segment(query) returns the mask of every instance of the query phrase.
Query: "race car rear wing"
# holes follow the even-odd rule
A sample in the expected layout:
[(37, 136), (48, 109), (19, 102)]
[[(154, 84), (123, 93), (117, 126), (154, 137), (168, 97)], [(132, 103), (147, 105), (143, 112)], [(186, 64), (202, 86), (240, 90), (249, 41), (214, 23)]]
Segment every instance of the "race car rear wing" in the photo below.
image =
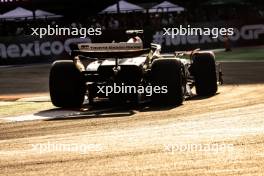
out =
[(141, 43), (125, 43), (120, 42), (122, 43), (87, 43), (77, 44), (77, 48), (76, 46), (72, 51), (72, 56), (82, 55), (87, 57), (96, 58), (123, 58), (136, 57), (149, 52), (149, 49), (143, 49), (143, 44)]

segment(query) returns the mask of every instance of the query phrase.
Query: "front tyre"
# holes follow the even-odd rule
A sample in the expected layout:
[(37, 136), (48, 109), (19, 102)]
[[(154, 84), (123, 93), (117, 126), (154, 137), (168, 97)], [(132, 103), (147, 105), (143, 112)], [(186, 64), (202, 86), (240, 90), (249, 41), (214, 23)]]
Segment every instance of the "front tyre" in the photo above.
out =
[(215, 59), (213, 53), (207, 52), (203, 53), (198, 53), (193, 56), (192, 74), (193, 74), (195, 81), (195, 86), (197, 95), (204, 96), (209, 96), (214, 95), (217, 91), (218, 87), (217, 86), (217, 79), (216, 68)]
[(55, 61), (52, 66), (50, 73), (49, 82), (50, 96), (52, 104), (57, 107), (68, 108), (77, 107), (81, 107), (83, 103), (84, 99), (85, 91), (85, 83), (80, 72), (75, 66), (72, 60), (62, 60), (60, 61)]

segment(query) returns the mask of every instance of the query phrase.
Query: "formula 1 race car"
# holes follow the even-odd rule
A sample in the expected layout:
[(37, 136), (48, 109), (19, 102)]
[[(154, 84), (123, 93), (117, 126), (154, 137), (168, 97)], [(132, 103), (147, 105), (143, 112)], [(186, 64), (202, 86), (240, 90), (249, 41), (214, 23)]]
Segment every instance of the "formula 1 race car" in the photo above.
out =
[[(192, 96), (192, 87), (196, 87), (196, 95), (209, 96), (216, 94), (218, 88), (217, 79), (217, 72), (214, 53), (210, 52), (201, 52), (197, 50), (186, 52), (177, 52), (173, 55), (160, 55), (161, 46), (153, 43), (149, 49), (144, 49), (141, 39), (135, 36), (127, 42), (113, 43), (84, 43), (73, 45), (71, 55), (73, 59), (55, 61), (52, 66), (50, 73), (50, 95), (53, 105), (60, 107), (81, 107), (86, 97), (91, 105), (95, 99), (104, 98), (108, 98), (110, 102), (119, 103), (136, 103), (143, 99), (147, 99), (156, 104), (168, 104), (180, 105), (186, 97)], [(222, 81), (221, 72), (219, 72), (219, 80)], [(182, 58), (187, 55), (190, 59)], [(142, 31), (131, 31), (137, 33)]]

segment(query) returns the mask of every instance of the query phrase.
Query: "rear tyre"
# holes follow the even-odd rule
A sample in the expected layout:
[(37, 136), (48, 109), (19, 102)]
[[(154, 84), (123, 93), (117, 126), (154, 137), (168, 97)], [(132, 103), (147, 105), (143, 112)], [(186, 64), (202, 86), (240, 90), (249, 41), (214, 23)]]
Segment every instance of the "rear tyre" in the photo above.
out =
[(217, 80), (216, 67), (214, 55), (211, 53), (196, 53), (193, 58), (192, 73), (194, 77), (195, 81), (195, 86), (197, 95), (204, 96), (209, 96), (214, 95), (217, 91)]
[(180, 61), (173, 59), (158, 59), (153, 62), (151, 70), (151, 74), (152, 86), (153, 90), (155, 87), (153, 86), (158, 86), (161, 88), (165, 86), (166, 86), (166, 93), (162, 92), (163, 93), (157, 93), (153, 92), (152, 97), (151, 96), (153, 104), (172, 105), (179, 105), (183, 103), (184, 97), (183, 73), (183, 69), (182, 64)]
[(85, 83), (80, 72), (75, 66), (72, 60), (63, 60), (61, 61), (55, 61), (52, 66), (50, 73), (49, 82), (50, 94), (51, 100), (54, 106), (66, 108), (73, 107), (81, 107), (83, 103), (84, 99), (85, 91)]

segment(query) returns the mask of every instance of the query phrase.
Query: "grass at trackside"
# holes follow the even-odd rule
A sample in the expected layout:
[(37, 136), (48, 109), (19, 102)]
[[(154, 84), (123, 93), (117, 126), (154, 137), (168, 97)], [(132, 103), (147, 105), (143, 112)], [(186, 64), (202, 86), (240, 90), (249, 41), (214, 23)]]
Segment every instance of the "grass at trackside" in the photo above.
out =
[(255, 48), (233, 48), (232, 51), (228, 52), (223, 51), (215, 52), (216, 56), (216, 60), (226, 61), (229, 60), (249, 60), (247, 61), (254, 60), (264, 60), (264, 47), (257, 47)]
[(16, 102), (10, 102), (10, 104), (5, 105), (1, 105), (0, 103), (0, 118), (10, 116), (21, 115), (35, 112), (39, 112), (40, 111), (50, 109), (55, 107), (49, 102), (18, 102), (14, 101)]

